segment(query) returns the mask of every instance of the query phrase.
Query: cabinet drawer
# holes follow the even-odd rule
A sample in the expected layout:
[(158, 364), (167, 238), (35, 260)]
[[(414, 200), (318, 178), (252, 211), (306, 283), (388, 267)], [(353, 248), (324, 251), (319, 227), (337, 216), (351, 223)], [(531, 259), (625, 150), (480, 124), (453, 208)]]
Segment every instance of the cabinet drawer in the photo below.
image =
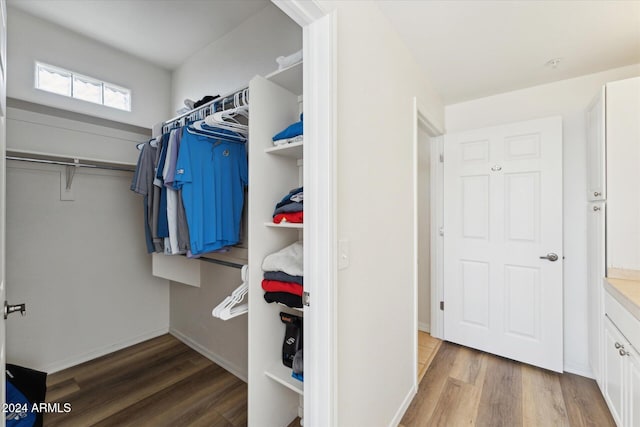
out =
[(640, 322), (625, 309), (609, 292), (605, 292), (605, 313), (622, 333), (625, 337), (637, 351), (640, 350)]

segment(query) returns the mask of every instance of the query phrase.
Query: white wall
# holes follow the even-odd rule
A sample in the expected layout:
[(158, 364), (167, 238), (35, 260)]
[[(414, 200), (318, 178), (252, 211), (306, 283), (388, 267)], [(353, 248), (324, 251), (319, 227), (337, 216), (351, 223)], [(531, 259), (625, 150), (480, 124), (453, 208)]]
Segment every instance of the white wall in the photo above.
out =
[(266, 75), (278, 69), (277, 56), (286, 56), (302, 48), (302, 29), (287, 17), (282, 11), (272, 4), (245, 21), (232, 31), (194, 54), (172, 73), (172, 112), (184, 106), (183, 102), (186, 97), (196, 101), (206, 95), (223, 95), (247, 85), (250, 79), (256, 75)]
[(338, 26), (337, 31), (338, 131), (337, 135), (338, 205), (338, 238), (350, 240), (350, 266), (338, 272), (337, 296), (338, 342), (338, 424), (342, 426), (384, 426), (399, 422), (404, 410), (413, 397), (415, 377), (413, 346), (415, 335), (413, 273), (414, 269), (413, 186), (413, 113), (413, 97), (417, 96), (428, 119), (442, 128), (444, 113), (441, 100), (424, 76), (409, 51), (375, 3), (367, 1), (321, 2), (328, 10), (337, 9)]
[[(7, 320), (7, 361), (52, 373), (168, 331), (169, 319), (169, 289), (167, 281), (150, 276), (151, 260), (147, 254), (144, 239), (142, 198), (129, 190), (132, 173), (81, 169), (77, 171), (72, 184), (74, 201), (60, 201), (60, 195), (65, 175), (65, 167), (8, 161), (7, 178), (6, 269), (8, 302), (28, 304), (26, 317), (14, 315)], [(19, 111), (10, 108), (7, 123), (7, 138), (12, 147), (21, 147), (14, 140), (17, 135), (26, 134), (46, 141), (53, 146), (64, 146), (66, 139), (60, 132), (64, 129), (72, 138), (81, 135), (89, 146), (97, 143), (115, 146), (116, 153), (125, 140), (132, 157), (136, 156), (135, 141), (145, 140), (144, 134), (133, 138), (130, 133), (112, 129), (109, 137), (105, 135), (105, 128), (49, 117), (50, 125), (24, 123)]]
[(587, 328), (586, 201), (586, 155), (585, 112), (588, 105), (604, 83), (640, 75), (640, 65), (634, 65), (553, 83), (447, 106), (445, 110), (447, 132), (454, 132), (518, 121), (557, 115), (563, 116), (564, 202), (564, 302), (564, 348), (565, 370), (584, 375), (590, 375), (587, 344)]
[[(132, 56), (25, 13), (17, 9), (8, 7), (8, 48), (7, 95), (11, 97), (113, 120), (149, 128), (155, 123), (169, 116), (170, 94), (170, 75), (168, 71)], [(34, 89), (34, 74), (35, 60), (64, 68), (128, 88), (132, 90), (132, 112), (127, 112)]]
[(215, 318), (211, 314), (212, 310), (242, 283), (239, 269), (232, 268), (205, 262), (201, 262), (201, 272), (202, 282), (199, 288), (172, 282), (170, 294), (171, 305), (170, 312), (170, 332), (182, 340), (206, 355), (218, 364), (245, 381), (247, 380), (248, 364), (248, 319), (246, 314), (225, 321)]

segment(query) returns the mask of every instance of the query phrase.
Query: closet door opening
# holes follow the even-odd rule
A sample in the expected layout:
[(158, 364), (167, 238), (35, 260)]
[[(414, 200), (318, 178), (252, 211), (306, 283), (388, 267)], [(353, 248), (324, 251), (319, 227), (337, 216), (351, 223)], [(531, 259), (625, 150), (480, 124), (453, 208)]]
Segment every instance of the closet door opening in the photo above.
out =
[(415, 151), (415, 225), (416, 229), (415, 240), (416, 324), (416, 345), (415, 349), (417, 373), (417, 385), (423, 377), (440, 344), (440, 340), (431, 332), (438, 327), (439, 303), (439, 291), (437, 285), (437, 275), (439, 271), (436, 261), (439, 251), (438, 247), (440, 235), (437, 225), (441, 219), (437, 212), (438, 204), (435, 199), (439, 194), (435, 188), (438, 181), (437, 174), (440, 169), (439, 143), (441, 138), (435, 137), (438, 133), (430, 124), (427, 118), (416, 107)]

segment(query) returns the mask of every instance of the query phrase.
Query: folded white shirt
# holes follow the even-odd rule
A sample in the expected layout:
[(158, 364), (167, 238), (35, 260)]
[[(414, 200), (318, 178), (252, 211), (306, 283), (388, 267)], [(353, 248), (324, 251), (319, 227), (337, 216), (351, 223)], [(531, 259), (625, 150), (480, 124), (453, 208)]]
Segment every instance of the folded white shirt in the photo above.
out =
[(303, 263), (303, 246), (302, 242), (298, 241), (274, 253), (267, 256), (263, 261), (262, 267), (263, 271), (281, 271), (293, 276), (304, 276)]

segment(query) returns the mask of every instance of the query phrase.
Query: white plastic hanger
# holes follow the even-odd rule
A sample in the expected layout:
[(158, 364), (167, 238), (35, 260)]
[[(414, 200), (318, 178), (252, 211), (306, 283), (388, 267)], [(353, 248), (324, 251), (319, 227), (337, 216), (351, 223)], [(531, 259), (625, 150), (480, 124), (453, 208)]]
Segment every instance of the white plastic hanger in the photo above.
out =
[(247, 275), (248, 271), (248, 266), (244, 265), (241, 270), (242, 284), (233, 291), (231, 295), (226, 297), (221, 303), (212, 310), (212, 316), (224, 320), (239, 316), (248, 312), (248, 304), (236, 305), (241, 302), (248, 293)]

